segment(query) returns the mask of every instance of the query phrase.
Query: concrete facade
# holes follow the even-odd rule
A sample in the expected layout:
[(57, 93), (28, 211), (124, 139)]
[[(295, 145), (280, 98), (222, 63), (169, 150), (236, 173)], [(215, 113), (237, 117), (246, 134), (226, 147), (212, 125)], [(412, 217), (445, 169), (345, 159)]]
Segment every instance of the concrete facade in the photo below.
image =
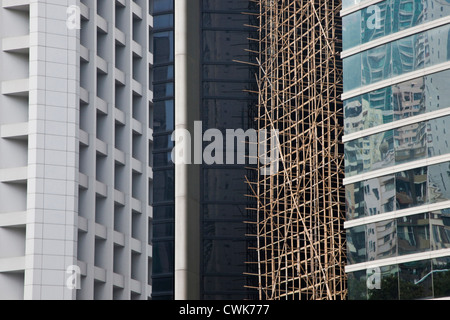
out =
[[(152, 93), (149, 83), (153, 57), (149, 43), (152, 24), (148, 1), (112, 0), (2, 0), (0, 10), (0, 283), (0, 299), (147, 299), (151, 297), (151, 267), (152, 250), (150, 236), (152, 213), (149, 196), (152, 186), (152, 176), (150, 152), (152, 147), (151, 111)], [(77, 25), (79, 13), (81, 25)]]

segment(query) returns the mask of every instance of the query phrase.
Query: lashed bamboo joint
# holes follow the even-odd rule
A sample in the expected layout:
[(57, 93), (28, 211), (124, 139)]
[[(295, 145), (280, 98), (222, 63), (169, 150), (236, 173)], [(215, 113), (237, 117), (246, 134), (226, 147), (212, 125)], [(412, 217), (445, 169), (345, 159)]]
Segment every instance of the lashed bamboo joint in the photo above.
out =
[(253, 174), (248, 180), (250, 196), (256, 198), (256, 204), (254, 217), (256, 244), (254, 259), (248, 263), (255, 264), (260, 299), (345, 299), (347, 293), (344, 268), (346, 258), (343, 222), (345, 217), (344, 189), (342, 183), (344, 173), (342, 136), (343, 132), (343, 110), (340, 98), (342, 91), (342, 66), (339, 57), (341, 46), (341, 25), (339, 15), (342, 1), (330, 0), (305, 1), (301, 0), (255, 0), (260, 7), (259, 22), (259, 57), (258, 62), (260, 72), (257, 76), (259, 92), (258, 114), (256, 121), (259, 130), (279, 130), (279, 172), (269, 175)]

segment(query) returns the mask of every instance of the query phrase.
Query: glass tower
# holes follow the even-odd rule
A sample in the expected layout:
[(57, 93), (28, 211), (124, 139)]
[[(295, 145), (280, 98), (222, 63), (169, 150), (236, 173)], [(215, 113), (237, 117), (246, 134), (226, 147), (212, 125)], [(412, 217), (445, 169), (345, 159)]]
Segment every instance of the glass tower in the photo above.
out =
[(342, 13), (343, 27), (344, 102), (345, 150), (346, 177), (344, 181), (346, 194), (347, 216), (346, 222), (348, 263), (347, 267), (349, 299), (430, 299), (450, 296), (450, 248), (450, 131), (450, 33), (450, 1), (422, 0), (348, 1), (344, 0)]
[[(245, 62), (254, 62), (252, 55), (249, 51), (252, 45), (251, 36), (253, 30), (245, 25), (253, 25), (254, 15), (242, 14), (254, 12), (256, 8), (252, 2), (245, 0), (202, 0), (198, 9), (201, 17), (196, 26), (192, 25), (192, 33), (201, 30), (199, 84), (201, 98), (200, 107), (200, 119), (203, 124), (203, 132), (209, 129), (219, 129), (224, 135), (227, 129), (241, 129), (246, 130), (252, 126), (252, 108), (256, 107), (256, 95), (248, 91), (256, 91), (254, 87), (256, 69)], [(250, 290), (245, 287), (250, 279), (243, 274), (249, 270), (246, 264), (249, 240), (246, 236), (247, 227), (244, 221), (248, 220), (246, 208), (250, 206), (245, 178), (247, 172), (246, 165), (209, 165), (203, 164), (200, 171), (200, 255), (189, 259), (200, 259), (200, 299), (247, 299), (252, 297)], [(154, 0), (153, 7), (154, 24), (153, 29), (154, 59), (153, 80), (154, 98), (153, 195), (153, 256), (152, 295), (153, 299), (170, 299), (174, 298), (175, 220), (175, 207), (174, 190), (178, 179), (171, 158), (171, 152), (174, 146), (171, 137), (174, 127), (175, 83), (184, 79), (175, 79), (174, 47), (177, 43), (174, 37), (174, 17), (181, 13), (174, 12), (174, 0)]]

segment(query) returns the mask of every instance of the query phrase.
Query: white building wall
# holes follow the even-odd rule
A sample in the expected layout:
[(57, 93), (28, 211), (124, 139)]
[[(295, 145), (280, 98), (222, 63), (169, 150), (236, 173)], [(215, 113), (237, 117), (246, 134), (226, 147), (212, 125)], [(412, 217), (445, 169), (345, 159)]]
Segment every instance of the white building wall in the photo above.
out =
[[(152, 99), (149, 83), (152, 53), (148, 51), (152, 20), (148, 8), (149, 2), (144, 0), (19, 0), (2, 0), (0, 10), (0, 78), (1, 84), (0, 107), (0, 299), (148, 299), (151, 295), (151, 275), (148, 271), (151, 264), (151, 246), (148, 238), (152, 215), (148, 199), (152, 175), (149, 156), (152, 143), (152, 131), (149, 118)], [(76, 6), (81, 14), (81, 30), (67, 28), (69, 6)], [(79, 290), (68, 289), (67, 282), (72, 274), (66, 272), (72, 266), (80, 269)]]

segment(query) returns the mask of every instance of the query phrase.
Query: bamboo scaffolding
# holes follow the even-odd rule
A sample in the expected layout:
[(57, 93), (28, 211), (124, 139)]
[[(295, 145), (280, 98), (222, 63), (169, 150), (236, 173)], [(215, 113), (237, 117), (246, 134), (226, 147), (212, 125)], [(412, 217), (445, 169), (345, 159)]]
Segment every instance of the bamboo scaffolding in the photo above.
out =
[(257, 167), (258, 171), (247, 180), (250, 192), (249, 196), (256, 198), (256, 207), (251, 209), (256, 220), (252, 222), (256, 246), (250, 264), (256, 264), (254, 276), (258, 278), (259, 299), (300, 299), (304, 300), (345, 299), (347, 294), (344, 266), (346, 261), (344, 228), (345, 208), (344, 191), (342, 180), (344, 175), (342, 135), (343, 110), (340, 98), (342, 91), (342, 67), (339, 55), (341, 48), (341, 27), (339, 16), (342, 1), (328, 0), (305, 1), (301, 0), (254, 0), (259, 6), (259, 39), (255, 40), (259, 44), (258, 73), (257, 77), (259, 101), (256, 121), (258, 130), (279, 130), (278, 146), (280, 154), (279, 172), (266, 176), (259, 174), (262, 164)]

